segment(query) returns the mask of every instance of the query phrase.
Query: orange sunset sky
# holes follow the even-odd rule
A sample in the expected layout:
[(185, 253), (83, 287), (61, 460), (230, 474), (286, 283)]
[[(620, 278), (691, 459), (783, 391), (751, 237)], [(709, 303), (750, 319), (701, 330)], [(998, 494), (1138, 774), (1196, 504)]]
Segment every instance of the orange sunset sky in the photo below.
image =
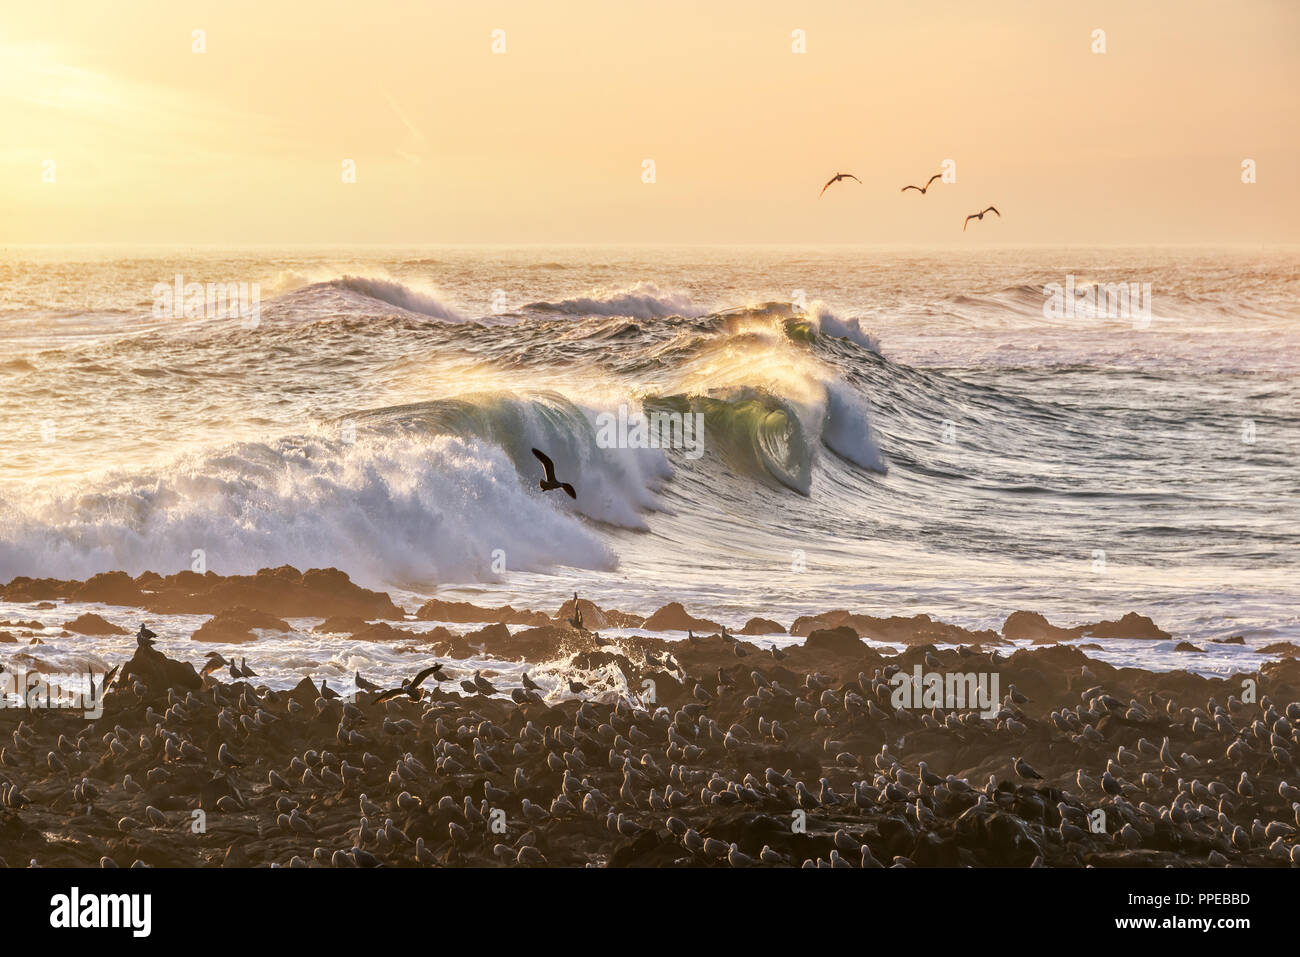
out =
[[(1106, 2), (682, 2), (249, 2), (53, 2), (9, 5), (0, 33), (0, 243), (971, 243), (1294, 243), (1300, 239), (1300, 4), (1289, 0)], [(955, 161), (957, 180), (923, 197), (898, 188), (923, 181), (947, 159)], [(962, 217), (992, 202), (1005, 218), (963, 235)], [(863, 180), (837, 184), (819, 200), (820, 184), (839, 169)], [(1245, 159), (1257, 164), (1257, 183), (1242, 184)], [(356, 183), (342, 182), (345, 159), (356, 162)], [(641, 181), (646, 159), (655, 162), (656, 183)], [(505, 53), (493, 52), (493, 30), (504, 30)], [(1092, 52), (1097, 29), (1105, 31), (1106, 53)], [(806, 36), (806, 53), (793, 52), (795, 30)], [(207, 52), (194, 53), (195, 30), (202, 30)]]

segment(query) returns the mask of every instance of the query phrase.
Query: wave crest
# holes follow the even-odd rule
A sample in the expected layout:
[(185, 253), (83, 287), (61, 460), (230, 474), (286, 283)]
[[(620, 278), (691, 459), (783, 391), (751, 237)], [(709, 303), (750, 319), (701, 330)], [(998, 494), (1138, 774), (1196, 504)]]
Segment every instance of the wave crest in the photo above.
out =
[(676, 316), (692, 318), (705, 315), (707, 311), (697, 307), (686, 292), (660, 289), (655, 283), (642, 281), (628, 287), (611, 290), (596, 290), (588, 295), (561, 300), (557, 302), (535, 302), (526, 307), (533, 310), (579, 316), (616, 316), (640, 319), (662, 318)]

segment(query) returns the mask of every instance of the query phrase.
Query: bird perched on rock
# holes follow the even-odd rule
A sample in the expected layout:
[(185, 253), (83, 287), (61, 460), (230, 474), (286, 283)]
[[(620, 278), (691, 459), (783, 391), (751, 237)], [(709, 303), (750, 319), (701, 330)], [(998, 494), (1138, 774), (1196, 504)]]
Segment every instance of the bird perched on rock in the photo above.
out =
[(1015, 757), (1013, 766), (1015, 773), (1022, 778), (1029, 780), (1043, 780), (1042, 776), (1021, 757)]

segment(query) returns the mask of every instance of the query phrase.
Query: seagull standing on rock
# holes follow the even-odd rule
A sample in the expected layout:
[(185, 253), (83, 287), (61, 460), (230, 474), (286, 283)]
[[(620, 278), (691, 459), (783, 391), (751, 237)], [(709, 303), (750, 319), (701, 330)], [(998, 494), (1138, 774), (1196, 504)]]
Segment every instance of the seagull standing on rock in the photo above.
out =
[(1014, 758), (1014, 770), (1017, 775), (1027, 780), (1043, 780), (1042, 776), (1021, 757)]

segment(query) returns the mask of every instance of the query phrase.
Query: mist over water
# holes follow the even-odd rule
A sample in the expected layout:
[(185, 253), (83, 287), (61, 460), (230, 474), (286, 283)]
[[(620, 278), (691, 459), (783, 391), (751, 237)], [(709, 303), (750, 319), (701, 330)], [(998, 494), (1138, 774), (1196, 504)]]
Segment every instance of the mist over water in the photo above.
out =
[[(248, 572), (267, 565), (338, 566), (367, 585), (552, 610), (576, 588), (601, 605), (646, 613), (671, 600), (727, 622), (845, 608), (875, 615), (925, 613), (970, 626), (998, 626), (1011, 610), (1033, 608), (1067, 624), (1140, 611), (1179, 637), (1294, 638), (1300, 630), (1294, 588), (1300, 528), (1300, 253), (1227, 250), (1014, 250), (967, 252), (864, 249), (587, 249), (147, 252), (123, 259), (91, 251), (9, 251), (0, 262), (0, 581), (20, 574), (78, 578), (109, 569), (179, 571), (200, 548), (216, 573)], [(192, 281), (260, 284), (261, 320), (154, 318), (152, 287), (179, 274)], [(618, 408), (703, 415), (704, 455), (694, 459), (678, 448), (602, 448), (596, 422)], [(1045, 317), (1043, 285), (1151, 283), (1151, 322)], [(546, 450), (579, 497), (541, 493), (533, 446)]]

